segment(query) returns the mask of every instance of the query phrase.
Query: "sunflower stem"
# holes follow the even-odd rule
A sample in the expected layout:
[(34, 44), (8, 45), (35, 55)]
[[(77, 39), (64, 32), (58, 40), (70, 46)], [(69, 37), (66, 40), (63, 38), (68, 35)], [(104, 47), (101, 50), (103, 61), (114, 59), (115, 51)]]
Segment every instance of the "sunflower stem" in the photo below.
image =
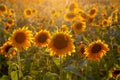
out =
[(18, 80), (20, 80), (20, 74), (21, 68), (20, 55), (19, 50), (17, 53), (17, 57), (18, 65), (19, 65), (17, 73), (18, 77)]
[(60, 56), (60, 80), (62, 80), (62, 58)]

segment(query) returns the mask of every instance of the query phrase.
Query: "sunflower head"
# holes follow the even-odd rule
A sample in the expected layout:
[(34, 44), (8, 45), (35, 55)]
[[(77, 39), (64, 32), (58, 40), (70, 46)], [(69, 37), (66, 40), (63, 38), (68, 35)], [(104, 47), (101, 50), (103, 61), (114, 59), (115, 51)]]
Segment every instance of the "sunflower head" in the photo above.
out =
[(76, 11), (76, 13), (80, 14), (85, 12), (84, 11), (82, 8), (77, 8)]
[(7, 32), (11, 27), (8, 25), (6, 25), (4, 29), (4, 31), (6, 31)]
[(113, 11), (112, 15), (111, 13), (113, 23), (117, 23), (118, 21), (119, 15), (118, 17), (119, 13), (118, 9), (114, 11)]
[(72, 26), (72, 28), (75, 34), (79, 33), (80, 32), (84, 31), (84, 30), (86, 27), (86, 23), (85, 22), (77, 21), (79, 22), (75, 22)]
[(58, 15), (57, 11), (56, 10), (52, 10), (51, 14), (52, 14), (53, 17), (57, 17)]
[(104, 27), (108, 27), (110, 24), (110, 20), (106, 19), (102, 20), (102, 26)]
[(70, 35), (64, 32), (58, 32), (54, 35), (53, 36), (50, 41), (48, 45), (48, 49), (52, 50), (51, 51), (51, 54), (49, 55), (55, 56), (53, 55), (61, 56), (62, 57), (67, 55), (65, 54), (72, 54), (70, 53), (75, 51), (75, 47), (74, 46), (73, 41)]
[(87, 20), (88, 25), (89, 24), (92, 24), (93, 23), (95, 18), (94, 17), (90, 17), (90, 15)]
[(34, 15), (38, 13), (39, 12), (35, 9), (33, 9), (32, 12)]
[(79, 14), (79, 17), (81, 21), (86, 21), (88, 19), (88, 15), (85, 13), (83, 12)]
[(0, 47), (1, 51), (1, 54), (5, 56), (6, 57), (10, 58), (14, 56), (16, 53), (17, 49), (13, 47), (12, 43), (10, 42), (6, 42), (6, 44), (5, 42), (1, 48)]
[(115, 80), (119, 80), (120, 78), (119, 79), (120, 75), (120, 67), (114, 67), (114, 68), (110, 70), (109, 75), (109, 77), (111, 77), (115, 79)]
[(40, 25), (40, 29), (43, 27), (46, 22), (47, 18), (48, 17), (44, 16), (43, 17), (41, 21), (39, 27)]
[(13, 25), (14, 27), (14, 20), (13, 19), (9, 19), (6, 23), (5, 25), (5, 29), (3, 30), (8, 31)]
[(28, 18), (31, 17), (32, 13), (32, 9), (30, 8), (28, 8), (24, 10), (24, 17)]
[(109, 51), (108, 45), (101, 41), (102, 40), (98, 40), (94, 42), (93, 42), (90, 44), (89, 45), (85, 50), (85, 54), (87, 58), (93, 61), (99, 61), (100, 59), (101, 58), (105, 55), (107, 51)]
[(53, 15), (57, 12), (54, 10), (52, 10), (51, 13)]
[(7, 13), (7, 9), (6, 5), (2, 4), (0, 4), (0, 14), (4, 14)]
[(103, 19), (106, 19), (107, 17), (107, 12), (105, 11), (104, 10), (101, 14)]
[(7, 24), (5, 25), (10, 27), (14, 25), (14, 20), (13, 19), (9, 19), (6, 23)]
[(77, 9), (78, 8), (78, 4), (76, 2), (72, 2), (69, 6), (68, 9), (69, 11), (74, 12), (76, 8)]
[(69, 13), (64, 14), (64, 19), (67, 21), (73, 21), (77, 18), (77, 14), (76, 14), (72, 12), (67, 12)]
[(13, 15), (15, 13), (14, 9), (9, 9), (9, 14)]
[(95, 9), (93, 6), (93, 8), (89, 10), (88, 14), (90, 15), (88, 16), (95, 17), (96, 16), (98, 11), (96, 7)]
[(49, 24), (50, 26), (54, 25), (55, 22), (54, 19), (50, 19)]
[(24, 28), (20, 28), (16, 30), (15, 29), (12, 35), (9, 39), (12, 43), (14, 47), (16, 47), (18, 50), (27, 49), (31, 46), (32, 38), (32, 33), (29, 29), (28, 31), (28, 27), (22, 27)]
[(82, 43), (82, 44), (79, 45), (78, 49), (78, 53), (79, 53), (81, 57), (85, 57), (84, 51), (85, 52), (86, 45)]
[(69, 30), (68, 26), (64, 24), (61, 26), (61, 31), (66, 32)]
[(50, 37), (51, 36), (49, 31), (45, 30), (42, 30), (37, 33), (36, 34), (34, 40), (34, 44), (37, 46), (44, 46), (48, 45), (48, 44)]

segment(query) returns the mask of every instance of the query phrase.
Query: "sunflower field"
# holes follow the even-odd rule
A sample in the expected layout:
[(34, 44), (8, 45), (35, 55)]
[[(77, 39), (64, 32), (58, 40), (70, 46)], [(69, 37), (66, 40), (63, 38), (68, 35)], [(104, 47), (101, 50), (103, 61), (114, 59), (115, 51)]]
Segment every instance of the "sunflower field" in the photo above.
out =
[(0, 0), (0, 80), (120, 80), (120, 0)]

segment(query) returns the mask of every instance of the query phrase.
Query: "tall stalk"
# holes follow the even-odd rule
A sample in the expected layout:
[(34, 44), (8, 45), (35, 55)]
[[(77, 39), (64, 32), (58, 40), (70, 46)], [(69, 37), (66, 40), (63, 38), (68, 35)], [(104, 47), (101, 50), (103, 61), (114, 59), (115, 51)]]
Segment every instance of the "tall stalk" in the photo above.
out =
[(18, 50), (17, 54), (17, 58), (18, 64), (19, 65), (17, 73), (18, 77), (18, 80), (20, 80), (20, 78), (21, 66), (20, 54)]
[(60, 80), (62, 80), (63, 76), (62, 75), (62, 58), (60, 56)]

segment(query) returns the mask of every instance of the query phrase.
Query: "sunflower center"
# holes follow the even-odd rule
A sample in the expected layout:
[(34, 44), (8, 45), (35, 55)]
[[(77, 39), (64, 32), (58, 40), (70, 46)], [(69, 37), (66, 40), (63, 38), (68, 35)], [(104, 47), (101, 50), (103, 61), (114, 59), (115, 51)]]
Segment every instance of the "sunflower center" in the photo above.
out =
[(29, 10), (27, 10), (26, 13), (27, 15), (31, 15), (31, 11)]
[(112, 73), (115, 75), (116, 75), (120, 74), (120, 70), (116, 70)]
[(48, 37), (45, 33), (43, 33), (39, 35), (38, 38), (38, 42), (44, 43), (44, 41), (45, 43)]
[(88, 18), (88, 23), (92, 23), (94, 20), (94, 18)]
[(92, 48), (92, 50), (91, 48), (92, 53), (97, 53), (101, 50), (102, 46), (99, 44), (95, 44)]
[(5, 30), (9, 30), (7, 29), (11, 28), (7, 25), (5, 28)]
[(8, 23), (11, 24), (12, 24), (12, 20), (9, 20)]
[(79, 29), (83, 26), (82, 23), (78, 23), (75, 25), (77, 29)]
[(88, 18), (86, 14), (85, 13), (81, 13), (80, 15), (83, 19), (87, 19)]
[(74, 4), (71, 4), (69, 8), (70, 10), (74, 10), (75, 6)]
[(52, 14), (55, 14), (55, 10), (54, 11), (53, 9)]
[(37, 11), (34, 10), (31, 12), (35, 13)]
[(14, 11), (12, 10), (9, 12), (14, 13)]
[(95, 14), (95, 10), (91, 10), (90, 12), (90, 16), (91, 15)]
[(68, 15), (67, 13), (67, 18), (71, 19), (75, 17), (75, 14), (71, 13), (69, 13)]
[(107, 21), (104, 21), (103, 24), (106, 25), (107, 25)]
[(4, 6), (0, 6), (0, 11), (3, 11), (1, 12), (5, 11), (5, 7)]
[(67, 45), (68, 41), (68, 40), (66, 36), (64, 35), (60, 35), (62, 34), (58, 35), (54, 38), (53, 42), (54, 40), (54, 43), (53, 43), (55, 47), (55, 48), (59, 49), (63, 49), (63, 48), (67, 47), (68, 43)]
[(20, 32), (18, 33), (17, 33), (15, 37), (15, 41), (20, 44), (24, 42), (26, 37), (24, 33)]
[(6, 47), (5, 50), (8, 54), (9, 51), (11, 47), (12, 49), (12, 46), (10, 45)]
[(80, 51), (83, 55), (85, 51), (85, 48), (83, 46)]

